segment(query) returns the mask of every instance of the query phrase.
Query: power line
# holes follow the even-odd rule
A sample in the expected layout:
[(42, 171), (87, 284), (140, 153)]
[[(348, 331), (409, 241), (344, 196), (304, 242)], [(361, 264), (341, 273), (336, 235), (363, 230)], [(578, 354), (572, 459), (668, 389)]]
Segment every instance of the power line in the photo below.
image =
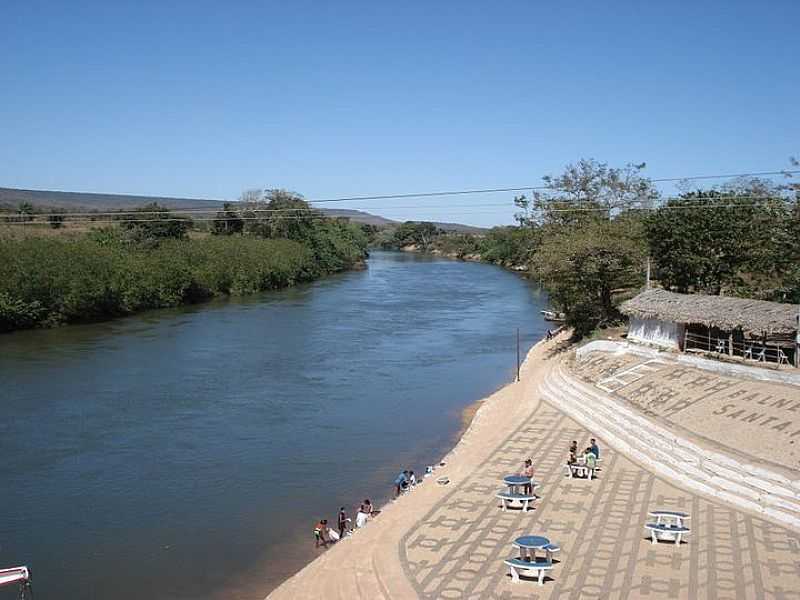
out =
[[(322, 211), (338, 209), (321, 209), (310, 206), (306, 207), (271, 209), (253, 209), (249, 208), (239, 209), (235, 207), (228, 210), (198, 208), (194, 209), (139, 210), (125, 211), (97, 212), (28, 213), (12, 212), (4, 213), (0, 212), (0, 218), (17, 218), (22, 215), (40, 217), (63, 217), (67, 218), (82, 217), (91, 217), (91, 220), (100, 220), (96, 217), (116, 217), (112, 221), (124, 221), (120, 217), (128, 215), (139, 216), (164, 214), (193, 215), (213, 214), (218, 216), (213, 220), (226, 220), (225, 212), (231, 212), (235, 215), (239, 215), (251, 213), (258, 215), (265, 213), (270, 215), (278, 213), (300, 214), (305, 213), (313, 213), (332, 218), (343, 217), (347, 219), (347, 215), (328, 214)], [(713, 200), (756, 200), (765, 201), (786, 199), (785, 197), (760, 194), (754, 195), (735, 195), (726, 194), (720, 195), (697, 197), (683, 197), (677, 196), (654, 199), (660, 202), (669, 202), (674, 200), (691, 201), (701, 204)], [(486, 207), (514, 207), (508, 202), (480, 203), (433, 205), (419, 205), (381, 206), (381, 210), (418, 209), (440, 209)], [(348, 208), (344, 210), (370, 210), (376, 207), (361, 206)], [(591, 200), (580, 199), (573, 202), (591, 202)], [(570, 202), (573, 200), (566, 200), (562, 202)], [(557, 203), (562, 201), (552, 200)]]
[[(317, 199), (302, 199), (310, 204), (354, 201), (419, 198), (513, 192), (552, 190), (548, 185), (532, 186), (492, 188), (429, 192), (341, 197)], [(705, 175), (649, 179), (650, 182), (657, 183), (754, 177), (782, 175), (789, 177), (800, 172), (800, 170), (783, 170), (779, 171), (768, 171), (731, 174)], [(134, 210), (130, 211), (105, 212), (63, 213), (47, 213), (55, 216), (62, 215), (77, 215), (142, 214), (150, 212), (155, 213), (163, 211), (149, 211)], [(217, 208), (201, 209), (186, 209), (174, 208), (168, 210), (181, 213), (201, 213), (220, 212), (226, 210), (222, 206)], [(299, 209), (250, 209), (259, 212), (286, 210), (301, 210)], [(349, 208), (354, 210), (374, 208), (374, 207)], [(424, 208), (415, 206), (407, 208)]]
[[(319, 203), (353, 201), (433, 197), (508, 192), (519, 192), (552, 189), (545, 185), (480, 189), (398, 194), (392, 194), (373, 196), (357, 196), (312, 200), (308, 202)], [(800, 170), (784, 170), (780, 171), (773, 171), (718, 175), (702, 175), (698, 176), (649, 179), (654, 183), (664, 183), (668, 182), (753, 177), (776, 175), (790, 175), (800, 173)]]
[[(115, 224), (126, 223), (185, 222), (222, 222), (245, 221), (263, 221), (260, 216), (236, 216), (224, 217), (198, 218), (191, 219), (176, 217), (156, 218), (98, 219), (94, 218), (64, 219), (61, 224), (75, 223)], [(631, 207), (626, 210), (633, 211), (686, 210), (745, 209), (759, 206), (764, 203), (754, 202), (727, 204), (712, 204), (701, 202), (710, 198), (703, 198), (698, 202), (691, 204), (671, 205), (667, 204), (650, 207)], [(50, 224), (47, 218), (53, 216), (47, 214), (25, 215), (29, 220), (20, 220), (20, 215), (11, 213), (7, 215), (0, 214), (0, 219), (8, 219), (4, 221), (0, 220), (0, 224), (17, 225)], [(588, 212), (608, 212), (614, 208), (593, 206), (591, 207), (544, 208), (542, 212), (561, 213)], [(318, 219), (323, 220), (349, 217), (328, 216), (317, 211), (310, 214), (302, 215), (281, 215), (276, 217), (282, 221), (287, 220), (301, 220)], [(496, 211), (460, 211), (459, 214), (494, 214)], [(733, 198), (728, 197), (715, 197), (715, 199), (740, 200), (744, 197)], [(766, 201), (775, 199), (758, 196), (751, 198)], [(36, 219), (36, 217), (46, 217), (43, 219)]]

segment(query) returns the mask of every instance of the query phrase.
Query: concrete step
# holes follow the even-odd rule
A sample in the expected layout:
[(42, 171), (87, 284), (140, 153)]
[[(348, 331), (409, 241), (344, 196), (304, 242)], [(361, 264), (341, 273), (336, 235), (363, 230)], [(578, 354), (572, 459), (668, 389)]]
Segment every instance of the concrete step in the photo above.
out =
[(649, 419), (611, 394), (593, 387), (572, 376), (563, 364), (553, 369), (540, 386), (540, 392), (544, 398), (617, 450), (643, 465), (650, 471), (673, 480), (680, 486), (735, 506), (800, 531), (800, 480), (793, 480), (783, 475), (714, 450), (705, 448), (672, 432), (666, 427)]

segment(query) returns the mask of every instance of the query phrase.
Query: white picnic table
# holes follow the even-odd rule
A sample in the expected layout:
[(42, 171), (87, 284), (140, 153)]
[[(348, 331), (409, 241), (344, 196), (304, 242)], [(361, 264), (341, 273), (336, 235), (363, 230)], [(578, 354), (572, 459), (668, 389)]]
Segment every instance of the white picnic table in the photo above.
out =
[(648, 513), (651, 517), (656, 517), (656, 524), (674, 524), (680, 527), (684, 526), (684, 520), (687, 520), (691, 518), (689, 514), (681, 511), (655, 510)]
[(650, 517), (655, 517), (656, 521), (647, 523), (643, 526), (650, 532), (652, 544), (656, 544), (659, 541), (671, 541), (679, 546), (684, 536), (690, 534), (690, 529), (685, 526), (685, 521), (690, 519), (690, 514), (681, 511), (661, 510), (655, 510), (648, 513)]

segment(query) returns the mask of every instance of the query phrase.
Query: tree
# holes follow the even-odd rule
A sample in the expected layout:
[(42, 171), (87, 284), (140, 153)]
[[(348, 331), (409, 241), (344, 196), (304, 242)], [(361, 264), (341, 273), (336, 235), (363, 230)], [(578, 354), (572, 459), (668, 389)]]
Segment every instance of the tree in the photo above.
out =
[(616, 308), (615, 295), (633, 289), (642, 284), (646, 247), (640, 224), (636, 220), (620, 219), (613, 221), (593, 221), (572, 227), (548, 227), (532, 262), (533, 270), (545, 286), (554, 305), (565, 312), (567, 324), (575, 329), (576, 334), (584, 335), (600, 324), (617, 320), (620, 316)]
[(790, 249), (793, 243), (789, 227), (789, 208), (785, 199), (775, 195), (763, 196), (760, 183), (757, 190), (736, 187), (734, 191), (711, 190), (691, 192), (670, 201), (647, 217), (646, 228), (649, 248), (655, 263), (657, 277), (664, 287), (682, 292), (730, 293), (773, 299), (778, 293), (783, 275), (791, 267), (792, 259)]
[(34, 206), (29, 202), (23, 202), (18, 205), (18, 210), (19, 216), (16, 220), (19, 222), (30, 222), (34, 220), (34, 216), (35, 210)]
[(264, 200), (247, 205), (245, 215), (249, 219), (246, 228), (249, 233), (266, 238), (278, 238), (289, 239), (302, 242), (308, 240), (313, 229), (314, 219), (320, 217), (321, 213), (312, 209), (301, 195), (281, 189), (266, 190)]
[(640, 175), (647, 164), (629, 164), (621, 168), (612, 168), (593, 159), (582, 159), (576, 164), (569, 164), (561, 175), (543, 177), (544, 189), (532, 191), (529, 197), (524, 195), (514, 198), (515, 205), (523, 211), (515, 216), (521, 225), (533, 226), (545, 224), (574, 225), (596, 220), (610, 220), (616, 215), (627, 210), (652, 207), (660, 195), (650, 179)]
[(190, 220), (177, 217), (166, 208), (154, 202), (136, 209), (134, 215), (126, 215), (121, 224), (122, 228), (127, 231), (133, 241), (155, 244), (164, 239), (184, 239), (191, 226)]
[(241, 234), (244, 229), (244, 221), (231, 203), (226, 202), (223, 206), (223, 211), (217, 213), (216, 217), (213, 223), (212, 233), (215, 235), (226, 235)]
[(402, 224), (395, 230), (394, 237), (395, 242), (399, 247), (414, 245), (423, 251), (427, 251), (435, 238), (443, 233), (437, 226), (430, 222), (421, 222), (407, 221)]
[(537, 228), (508, 226), (506, 227), (494, 227), (485, 235), (480, 244), (480, 253), (483, 260), (494, 263), (501, 264), (508, 267), (527, 267), (539, 244), (541, 231)]

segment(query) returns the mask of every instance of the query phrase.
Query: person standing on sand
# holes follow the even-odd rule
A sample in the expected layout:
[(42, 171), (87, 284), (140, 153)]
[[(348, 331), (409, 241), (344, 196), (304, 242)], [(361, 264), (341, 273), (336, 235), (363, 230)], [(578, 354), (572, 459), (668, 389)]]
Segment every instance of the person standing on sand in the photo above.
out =
[(322, 519), (315, 527), (314, 531), (315, 537), (315, 547), (317, 548), (322, 544), (325, 548), (328, 544), (327, 529), (327, 519)]
[(340, 539), (343, 539), (347, 528), (347, 515), (345, 509), (345, 507), (341, 507), (338, 516), (337, 522), (339, 533)]
[(366, 508), (364, 504), (362, 504), (357, 514), (356, 519), (356, 528), (360, 529), (366, 525), (368, 517), (368, 513), (366, 512)]
[[(534, 470), (532, 466), (532, 459), (527, 459), (524, 464), (522, 472), (522, 476), (532, 479), (534, 475)], [(529, 482), (524, 485), (523, 492), (528, 495), (532, 494), (532, 488), (533, 490), (532, 482)]]

